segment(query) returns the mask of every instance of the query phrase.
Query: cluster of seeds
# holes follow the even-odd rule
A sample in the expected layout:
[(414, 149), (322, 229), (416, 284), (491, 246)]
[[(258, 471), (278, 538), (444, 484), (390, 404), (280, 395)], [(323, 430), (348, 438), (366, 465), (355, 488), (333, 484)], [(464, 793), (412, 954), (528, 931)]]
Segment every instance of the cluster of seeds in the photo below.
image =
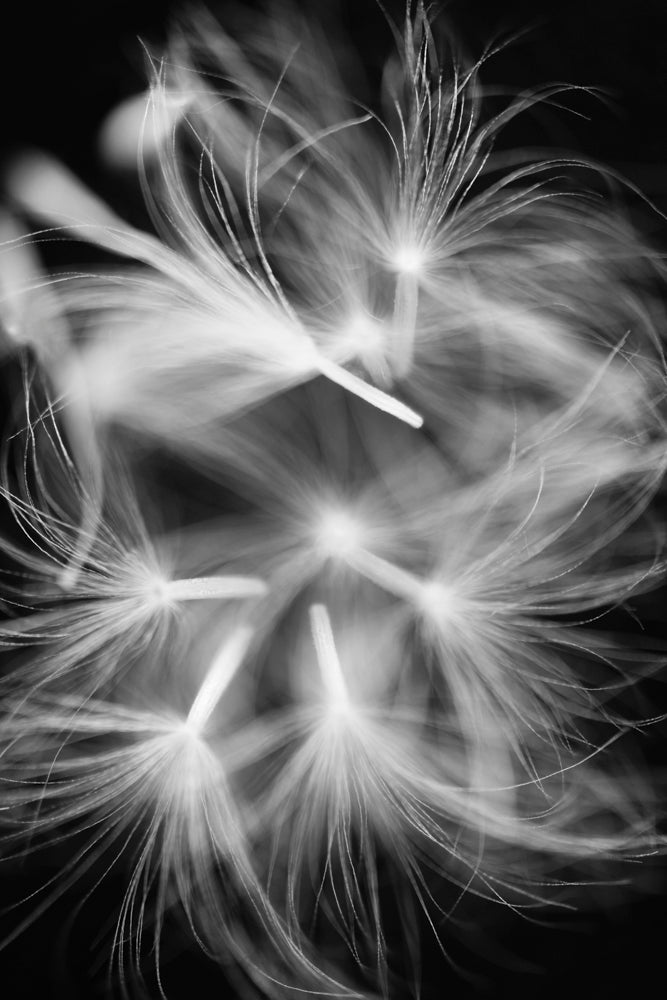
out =
[[(519, 96), (488, 115), (477, 64), (464, 66), (446, 48), (419, 4), (400, 29), (374, 105), (349, 98), (333, 45), (293, 17), (269, 17), (238, 43), (204, 15), (180, 27), (154, 71), (149, 93), (122, 106), (106, 123), (102, 145), (116, 162), (139, 151), (142, 182), (158, 236), (126, 223), (47, 155), (24, 156), (9, 175), (0, 254), (1, 343), (23, 376), (6, 435), (0, 491), (7, 511), (0, 634), (10, 651), (1, 681), (0, 832), (7, 860), (66, 841), (72, 847), (62, 870), (19, 908), (16, 933), (57, 894), (121, 871), (125, 886), (110, 944), (126, 986), (157, 957), (174, 919), (249, 992), (395, 996), (395, 977), (415, 956), (414, 927), (430, 925), (444, 942), (457, 897), (469, 892), (517, 908), (556, 901), (594, 865), (648, 853), (661, 847), (650, 775), (623, 755), (623, 738), (639, 726), (629, 694), (661, 658), (618, 631), (624, 612), (661, 583), (665, 567), (654, 503), (667, 464), (661, 265), (622, 211), (619, 181), (581, 161), (496, 152), (500, 130), (523, 111), (562, 96), (563, 86)], [(94, 245), (104, 264), (43, 275), (39, 246), (65, 236)], [(18, 218), (43, 227), (28, 237)]]

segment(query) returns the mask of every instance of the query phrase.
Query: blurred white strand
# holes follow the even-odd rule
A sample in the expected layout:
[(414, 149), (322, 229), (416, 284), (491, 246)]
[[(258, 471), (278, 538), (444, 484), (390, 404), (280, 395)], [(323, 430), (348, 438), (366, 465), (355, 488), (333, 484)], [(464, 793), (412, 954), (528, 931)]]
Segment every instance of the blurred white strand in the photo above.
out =
[(239, 627), (235, 633), (227, 640), (212, 664), (199, 690), (187, 716), (186, 725), (197, 735), (203, 732), (211, 715), (242, 662), (253, 635), (253, 630), (248, 627)]

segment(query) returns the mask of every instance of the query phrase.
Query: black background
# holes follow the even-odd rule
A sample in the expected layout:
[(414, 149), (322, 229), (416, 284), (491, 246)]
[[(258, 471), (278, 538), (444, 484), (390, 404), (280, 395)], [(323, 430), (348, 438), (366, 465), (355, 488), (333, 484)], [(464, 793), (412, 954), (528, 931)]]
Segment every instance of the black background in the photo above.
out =
[[(473, 56), (493, 37), (530, 28), (486, 68), (485, 81), (523, 88), (557, 80), (604, 88), (606, 102), (580, 97), (570, 102), (588, 118), (564, 114), (540, 119), (538, 137), (528, 131), (535, 123), (516, 126), (510, 141), (564, 146), (617, 167), (667, 213), (667, 3), (663, 0), (587, 0), (539, 3), (522, 0), (459, 0), (445, 6), (445, 14)], [(28, 144), (54, 152), (124, 215), (141, 223), (141, 204), (130, 178), (105, 169), (97, 155), (96, 131), (108, 109), (143, 87), (145, 57), (138, 38), (157, 51), (177, 3), (142, 0), (65, 0), (42, 6), (13, 4), (3, 28), (0, 140), (5, 161)], [(641, 892), (620, 904), (596, 892), (597, 909), (564, 918), (540, 913), (542, 924), (466, 908), (468, 928), (450, 942), (451, 957), (465, 971), (456, 973), (433, 947), (425, 953), (425, 1000), (449, 997), (608, 996), (645, 995), (664, 985), (664, 954), (667, 949), (667, 900), (661, 867), (649, 864), (641, 876)], [(10, 1000), (33, 997), (84, 1000), (105, 996), (104, 970), (95, 963), (97, 929), (116, 901), (118, 886), (112, 877), (79, 912), (77, 892), (70, 892), (0, 955), (0, 994)], [(321, 18), (342, 19), (370, 67), (379, 67), (392, 42), (373, 0), (313, 0), (300, 4)], [(166, 964), (165, 985), (172, 1000), (234, 996), (217, 970), (185, 947), (180, 955), (174, 945)], [(655, 214), (640, 211), (642, 224), (659, 247), (667, 245), (667, 223)], [(21, 870), (6, 873), (7, 900), (31, 883)], [(233, 7), (211, 2), (210, 7), (232, 17)], [(10, 912), (3, 921), (5, 933), (16, 920)], [(388, 10), (398, 15), (401, 3), (387, 3)]]

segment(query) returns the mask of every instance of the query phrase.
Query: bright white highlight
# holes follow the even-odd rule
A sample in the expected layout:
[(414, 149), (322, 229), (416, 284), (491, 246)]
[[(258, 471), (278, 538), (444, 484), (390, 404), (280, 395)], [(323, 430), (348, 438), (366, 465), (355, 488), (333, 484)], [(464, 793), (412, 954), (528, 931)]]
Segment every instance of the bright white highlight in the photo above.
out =
[[(347, 322), (341, 325), (339, 339), (341, 352), (358, 359), (373, 381), (380, 384), (391, 384), (391, 376), (388, 364), (389, 340), (390, 332), (387, 322), (382, 322), (362, 312), (351, 315)], [(416, 414), (405, 422), (412, 426), (417, 418)]]
[(325, 511), (315, 528), (315, 539), (318, 550), (326, 557), (335, 559), (339, 558), (344, 560), (353, 556), (359, 549), (363, 541), (364, 535), (363, 524), (351, 514), (343, 509), (333, 508)]
[(345, 680), (343, 669), (338, 656), (328, 611), (324, 605), (312, 605), (309, 610), (311, 632), (323, 685), (326, 695), (327, 708), (336, 714), (347, 714), (351, 706), (349, 694)]
[(189, 579), (165, 580), (157, 578), (150, 587), (157, 601), (166, 604), (202, 600), (238, 600), (246, 598), (260, 597), (266, 594), (267, 586), (265, 582), (249, 577), (205, 577)]
[(446, 622), (455, 615), (460, 606), (454, 589), (437, 581), (426, 581), (414, 592), (413, 599), (418, 610), (426, 617), (433, 621)]
[(333, 382), (377, 408), (414, 428), (420, 428), (423, 424), (423, 417), (411, 408), (392, 396), (369, 384), (345, 369), (321, 357), (317, 363), (318, 370)]
[(397, 247), (391, 259), (391, 263), (395, 270), (405, 275), (415, 276), (424, 270), (426, 256), (420, 248), (414, 245), (406, 244), (405, 245)]
[(424, 253), (418, 246), (407, 243), (396, 248), (391, 260), (393, 268), (397, 273), (396, 278), (393, 315), (391, 328), (392, 336), (392, 365), (395, 376), (400, 379), (407, 378), (412, 368), (419, 302), (419, 288), (420, 276), (424, 269), (426, 257)]
[(210, 667), (198, 692), (187, 716), (186, 725), (195, 735), (202, 735), (210, 718), (242, 663), (253, 636), (253, 629), (247, 626), (240, 626), (223, 645)]

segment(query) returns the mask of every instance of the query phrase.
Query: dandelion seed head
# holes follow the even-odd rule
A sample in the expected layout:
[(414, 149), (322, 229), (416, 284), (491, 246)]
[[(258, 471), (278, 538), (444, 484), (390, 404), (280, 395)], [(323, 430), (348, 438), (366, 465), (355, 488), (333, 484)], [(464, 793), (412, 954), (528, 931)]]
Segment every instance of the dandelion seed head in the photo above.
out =
[[(12, 220), (0, 220), (0, 322), (44, 371), (48, 405), (25, 368), (26, 419), (16, 451), (0, 470), (0, 492), (13, 514), (4, 579), (10, 612), (0, 639), (19, 648), (0, 740), (0, 807), (24, 834), (91, 837), (64, 870), (65, 886), (112, 852), (120, 865), (136, 846), (115, 947), (138, 965), (143, 927), (153, 924), (156, 957), (165, 907), (174, 901), (207, 953), (251, 979), (258, 995), (361, 996), (328, 978), (342, 939), (363, 970), (364, 996), (393, 996), (392, 955), (419, 958), (414, 915), (421, 906), (436, 935), (449, 906), (438, 894), (439, 877), (490, 898), (542, 902), (542, 885), (564, 863), (642, 853), (657, 826), (647, 788), (589, 742), (607, 722), (630, 728), (615, 699), (654, 658), (643, 649), (627, 653), (603, 630), (604, 616), (664, 575), (663, 542), (648, 522), (665, 467), (663, 311), (642, 241), (600, 201), (563, 193), (584, 164), (493, 153), (494, 135), (518, 113), (561, 90), (518, 96), (488, 119), (475, 64), (438, 58), (439, 37), (422, 2), (406, 4), (402, 44), (361, 116), (358, 94), (347, 95), (333, 46), (274, 5), (245, 37), (230, 38), (204, 13), (177, 30), (149, 92), (125, 103), (102, 125), (100, 151), (115, 166), (137, 165), (155, 233), (134, 228), (49, 156), (27, 155), (8, 174), (8, 193), (34, 221), (116, 256), (114, 265), (48, 278)], [(164, 470), (175, 451), (179, 462), (154, 524), (133, 481)], [(405, 912), (403, 942), (383, 906), (393, 893)], [(179, 523), (173, 534), (158, 535), (173, 512)], [(158, 903), (149, 923), (147, 897)]]

